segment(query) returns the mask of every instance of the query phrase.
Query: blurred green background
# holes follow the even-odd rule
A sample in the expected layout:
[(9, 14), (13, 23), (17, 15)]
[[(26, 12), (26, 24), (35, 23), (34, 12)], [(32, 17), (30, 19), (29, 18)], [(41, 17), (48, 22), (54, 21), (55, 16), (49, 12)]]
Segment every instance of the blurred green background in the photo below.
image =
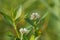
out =
[[(48, 13), (47, 17), (45, 17), (45, 20), (48, 16), (48, 18), (45, 22), (49, 22), (47, 23), (47, 27), (43, 32), (41, 36), (38, 40), (60, 40), (60, 0), (0, 0), (0, 12), (1, 10), (4, 14), (5, 13), (11, 17), (11, 14), (15, 12), (16, 8), (17, 10), (18, 8), (21, 4), (23, 8), (23, 12), (21, 18), (26, 14), (30, 15), (32, 12), (36, 12), (40, 13), (41, 18), (44, 14), (46, 14), (47, 11)], [(0, 40), (13, 40), (15, 39), (10, 39), (10, 37), (9, 37), (5, 34), (9, 31), (10, 31), (14, 32), (12, 33), (15, 34), (14, 29), (11, 25), (9, 26), (5, 21), (2, 15), (0, 13)], [(20, 19), (20, 24), (19, 22), (18, 26), (21, 25), (21, 27), (25, 26), (26, 26), (26, 23), (24, 19), (21, 21)], [(29, 25), (28, 22), (27, 25)], [(40, 25), (42, 25), (41, 23)], [(43, 20), (42, 21), (44, 22)], [(24, 26), (22, 26), (22, 25), (23, 25)]]

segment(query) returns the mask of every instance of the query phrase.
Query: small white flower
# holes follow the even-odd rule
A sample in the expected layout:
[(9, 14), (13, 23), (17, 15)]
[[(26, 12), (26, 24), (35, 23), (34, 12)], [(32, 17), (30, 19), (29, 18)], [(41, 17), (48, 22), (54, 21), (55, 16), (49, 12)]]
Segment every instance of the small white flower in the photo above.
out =
[(27, 33), (29, 31), (25, 28), (24, 27), (24, 32)]
[(27, 33), (29, 31), (25, 28), (21, 28), (19, 31), (22, 33)]
[(22, 27), (19, 31), (22, 33), (23, 33), (24, 29)]
[(35, 20), (40, 17), (38, 13), (36, 12), (37, 13), (32, 13), (30, 18), (31, 20)]

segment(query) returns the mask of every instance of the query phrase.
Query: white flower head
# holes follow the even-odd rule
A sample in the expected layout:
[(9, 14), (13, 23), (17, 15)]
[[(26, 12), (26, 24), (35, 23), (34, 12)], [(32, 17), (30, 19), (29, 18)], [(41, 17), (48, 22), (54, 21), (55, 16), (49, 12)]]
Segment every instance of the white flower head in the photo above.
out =
[(19, 31), (21, 32), (19, 33), (27, 33), (29, 31), (25, 28), (21, 28)]
[(38, 13), (36, 12), (37, 13), (32, 13), (30, 18), (31, 20), (35, 20), (40, 17)]

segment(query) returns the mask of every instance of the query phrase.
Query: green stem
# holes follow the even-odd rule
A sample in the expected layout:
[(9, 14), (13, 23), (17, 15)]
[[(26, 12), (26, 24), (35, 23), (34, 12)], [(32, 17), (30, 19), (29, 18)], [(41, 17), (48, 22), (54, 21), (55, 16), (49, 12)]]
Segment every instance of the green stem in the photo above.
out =
[(21, 40), (23, 40), (23, 33), (21, 33)]
[(16, 26), (15, 21), (13, 21), (13, 25), (15, 30), (17, 34), (18, 39), (19, 38), (19, 34)]
[(16, 24), (15, 23), (15, 18), (13, 16), (13, 12), (12, 14), (13, 26), (16, 32), (18, 39), (19, 37), (19, 35)]
[[(33, 34), (35, 35), (35, 31), (36, 31), (36, 21), (34, 23), (35, 26), (33, 27)], [(35, 36), (34, 37), (35, 38)], [(35, 39), (34, 40), (35, 40)]]

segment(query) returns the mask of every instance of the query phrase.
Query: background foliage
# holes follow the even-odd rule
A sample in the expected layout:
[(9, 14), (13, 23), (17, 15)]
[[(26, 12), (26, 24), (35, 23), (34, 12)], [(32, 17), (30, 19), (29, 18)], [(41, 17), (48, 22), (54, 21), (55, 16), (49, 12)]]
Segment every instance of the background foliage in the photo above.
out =
[[(16, 13), (17, 12), (21, 4), (23, 9), (22, 12), (21, 16), (16, 20), (17, 28), (18, 28), (18, 31), (21, 27), (27, 27), (28, 28), (28, 27), (32, 27), (33, 24), (32, 23), (30, 23), (30, 21), (27, 21), (24, 18), (26, 14), (28, 18), (31, 15), (32, 12), (38, 12), (40, 15), (41, 18), (40, 19), (41, 19), (40, 23), (38, 25), (37, 27), (40, 29), (37, 31), (36, 32), (35, 35), (36, 35), (35, 37), (36, 37), (40, 35), (40, 37), (38, 38), (38, 40), (60, 40), (60, 0), (0, 0), (0, 40), (14, 40), (13, 36), (15, 35), (16, 36), (16, 33), (13, 27), (12, 27), (12, 20), (11, 19), (12, 17), (15, 18), (16, 15)], [(28, 37), (30, 37), (30, 40), (34, 40), (32, 39), (34, 37), (34, 35), (31, 35), (31, 37), (29, 36)], [(8, 35), (7, 34), (9, 34), (11, 37), (8, 37)], [(43, 32), (40, 34), (39, 31)], [(2, 11), (3, 13), (1, 13)], [(8, 16), (5, 15), (8, 15)], [(13, 35), (13, 36), (10, 35)], [(3, 13), (5, 13), (3, 14)], [(3, 16), (5, 16), (3, 17)], [(7, 18), (7, 17), (9, 17)], [(12, 16), (13, 15), (13, 16)], [(32, 24), (32, 25), (31, 24)], [(42, 30), (42, 31), (41, 30)], [(32, 33), (31, 34), (32, 34)], [(27, 39), (26, 40), (27, 40)]]

